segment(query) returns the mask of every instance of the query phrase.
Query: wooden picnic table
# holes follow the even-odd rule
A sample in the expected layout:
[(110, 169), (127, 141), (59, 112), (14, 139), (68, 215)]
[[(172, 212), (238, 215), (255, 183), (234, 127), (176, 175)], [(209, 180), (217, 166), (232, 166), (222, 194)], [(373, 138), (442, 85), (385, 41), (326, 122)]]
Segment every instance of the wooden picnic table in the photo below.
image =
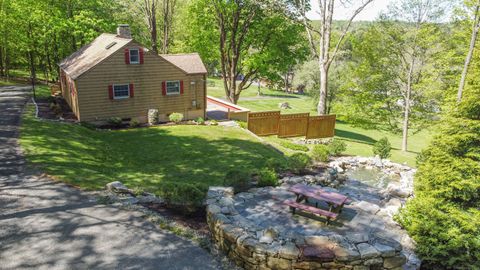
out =
[(296, 201), (299, 202), (306, 200), (307, 203), (309, 198), (325, 202), (330, 206), (330, 212), (332, 212), (332, 208), (341, 211), (341, 210), (348, 199), (348, 197), (343, 195), (339, 193), (326, 191), (321, 188), (317, 187), (309, 186), (302, 184), (297, 184), (289, 188), (289, 191), (293, 192), (297, 197)]
[[(294, 213), (296, 208), (298, 208), (305, 211), (321, 215), (327, 217), (327, 224), (330, 219), (335, 219), (342, 210), (344, 205), (348, 201), (348, 197), (338, 193), (326, 191), (321, 188), (319, 188), (302, 184), (297, 184), (287, 189), (296, 195), (296, 201), (288, 200), (284, 201), (285, 204), (290, 206)], [(323, 201), (329, 205), (329, 211), (323, 210), (318, 208), (318, 202), (315, 203), (315, 208), (306, 204), (302, 204), (302, 201), (308, 202), (309, 199), (313, 199), (319, 201)]]

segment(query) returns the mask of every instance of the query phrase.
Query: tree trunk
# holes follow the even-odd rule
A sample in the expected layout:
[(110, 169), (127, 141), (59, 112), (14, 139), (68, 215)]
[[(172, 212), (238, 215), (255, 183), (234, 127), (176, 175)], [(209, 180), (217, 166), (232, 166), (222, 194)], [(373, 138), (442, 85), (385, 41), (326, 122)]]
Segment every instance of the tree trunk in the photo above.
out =
[(410, 101), (410, 99), (411, 89), (407, 91), (407, 97), (405, 100), (405, 107), (403, 125), (402, 144), (402, 151), (405, 152), (408, 150), (408, 139), (409, 121)]
[(480, 22), (478, 14), (480, 6), (478, 5), (477, 4), (475, 11), (475, 17), (473, 25), (470, 43), (469, 50), (466, 57), (463, 70), (462, 73), (460, 82), (457, 95), (457, 103), (461, 102), (462, 97), (467, 75), (468, 73), (469, 66), (471, 62), (476, 43), (476, 41), (478, 33), (480, 26)]
[(404, 117), (403, 124), (402, 145), (402, 151), (405, 152), (408, 150), (408, 139), (409, 121), (410, 105), (411, 101), (412, 83), (412, 79), (414, 70), (415, 62), (415, 56), (413, 56), (410, 65), (408, 73), (407, 83), (406, 88), (406, 92), (404, 96)]
[(10, 58), (9, 55), (8, 48), (5, 48), (5, 64), (4, 71), (6, 79), (7, 80), (9, 80), (10, 62)]
[(2, 47), (0, 47), (0, 76), (2, 76), (3, 78), (4, 74), (4, 59), (3, 54), (4, 48)]
[(164, 4), (163, 25), (163, 46), (162, 50), (164, 54), (167, 54), (168, 53), (169, 31), (169, 18), (170, 14), (169, 9), (169, 0), (164, 0)]
[(151, 33), (152, 51), (156, 54), (158, 54), (158, 50), (157, 43), (158, 43), (157, 36), (157, 30), (156, 11), (155, 0), (153, 0), (151, 6), (151, 16), (150, 20), (151, 30), (150, 28)]
[(327, 111), (327, 107), (328, 81), (328, 68), (320, 62), (320, 82), (319, 103), (318, 101), (317, 111), (318, 115), (325, 115)]

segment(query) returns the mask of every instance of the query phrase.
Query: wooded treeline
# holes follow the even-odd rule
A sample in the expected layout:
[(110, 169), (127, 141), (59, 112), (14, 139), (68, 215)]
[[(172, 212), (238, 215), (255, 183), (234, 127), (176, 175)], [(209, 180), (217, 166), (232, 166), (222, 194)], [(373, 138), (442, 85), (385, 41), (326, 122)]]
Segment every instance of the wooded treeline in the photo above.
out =
[[(242, 91), (258, 80), (267, 81), (272, 88), (284, 91), (301, 91), (316, 98), (314, 106), (320, 114), (336, 113), (344, 120), (357, 125), (403, 133), (404, 141), (402, 149), (406, 150), (408, 134), (419, 131), (433, 122), (444, 105), (456, 95), (460, 97), (464, 84), (468, 85), (468, 68), (475, 52), (476, 36), (479, 28), (478, 1), (455, 2), (443, 0), (397, 0), (374, 22), (351, 22), (355, 17), (371, 5), (371, 0), (345, 1), (352, 12), (347, 21), (332, 21), (340, 1), (320, 0), (317, 6), (310, 6), (316, 1), (300, 0), (195, 0), (0, 0), (0, 77), (20, 75), (38, 77), (48, 81), (58, 80), (57, 62), (89, 42), (102, 32), (114, 32), (118, 23), (129, 23), (135, 39), (158, 53), (176, 53), (199, 52), (208, 68), (210, 75), (220, 75), (224, 78), (225, 97), (235, 103), (240, 99)], [(304, 15), (311, 9), (319, 10), (321, 19), (312, 22)]]

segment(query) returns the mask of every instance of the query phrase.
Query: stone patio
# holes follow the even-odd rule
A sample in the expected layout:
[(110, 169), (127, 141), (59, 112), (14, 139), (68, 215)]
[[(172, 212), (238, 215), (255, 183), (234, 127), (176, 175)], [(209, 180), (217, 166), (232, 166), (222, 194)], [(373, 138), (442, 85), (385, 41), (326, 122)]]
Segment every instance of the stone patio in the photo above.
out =
[[(294, 194), (288, 191), (289, 186), (302, 180), (296, 177), (297, 181), (283, 179), (281, 187), (256, 188), (234, 195), (231, 189), (225, 188), (210, 188), (208, 202), (208, 222), (217, 243), (224, 251), (240, 265), (248, 269), (255, 269), (265, 267), (273, 269), (419, 269), (420, 262), (412, 251), (414, 246), (412, 241), (406, 233), (392, 218), (405, 201), (403, 197), (397, 197), (353, 179), (347, 179), (344, 184), (336, 189), (324, 187), (348, 196), (351, 200), (336, 220), (326, 225), (323, 218), (303, 213), (292, 215), (288, 207), (282, 204), (283, 200), (295, 198)], [(320, 203), (319, 207), (329, 209)]]

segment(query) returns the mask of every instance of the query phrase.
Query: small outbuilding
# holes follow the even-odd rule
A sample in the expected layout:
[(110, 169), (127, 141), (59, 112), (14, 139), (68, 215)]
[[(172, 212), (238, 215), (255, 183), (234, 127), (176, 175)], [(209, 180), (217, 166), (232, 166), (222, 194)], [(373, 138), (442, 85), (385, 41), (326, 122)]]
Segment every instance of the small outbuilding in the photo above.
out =
[(206, 118), (206, 81), (207, 71), (198, 53), (186, 54), (159, 55), (132, 39), (128, 25), (120, 25), (117, 30), (117, 34), (103, 33), (92, 42), (66, 58), (59, 64), (62, 95), (79, 121), (96, 122), (102, 122), (116, 116), (125, 120), (134, 119), (142, 123), (147, 121), (148, 109), (155, 109), (159, 110), (159, 120), (164, 121), (168, 119), (168, 115), (174, 112), (182, 113), (185, 119), (195, 119), (199, 117)]

